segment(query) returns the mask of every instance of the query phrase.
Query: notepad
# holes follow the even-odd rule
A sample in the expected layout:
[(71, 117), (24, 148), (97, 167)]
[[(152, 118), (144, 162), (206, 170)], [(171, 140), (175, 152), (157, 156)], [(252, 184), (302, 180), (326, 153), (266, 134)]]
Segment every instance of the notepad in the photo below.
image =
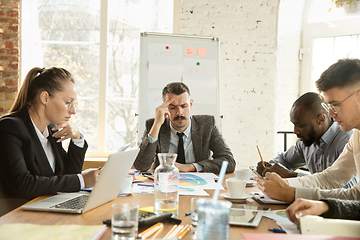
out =
[(145, 207), (139, 208), (139, 212), (142, 213), (154, 212), (154, 206), (147, 206), (149, 207)]
[(300, 218), (300, 229), (302, 234), (311, 234), (330, 235), (334, 236), (355, 237), (360, 237), (360, 221), (349, 220), (339, 219), (328, 219), (316, 216), (312, 216), (308, 215)]
[(76, 235), (76, 239), (91, 239), (99, 233), (104, 227), (104, 225), (48, 225), (26, 224), (19, 223), (15, 224), (8, 224), (0, 225), (1, 239), (25, 239), (48, 240), (50, 235), (52, 239), (56, 240), (59, 239), (74, 239)]

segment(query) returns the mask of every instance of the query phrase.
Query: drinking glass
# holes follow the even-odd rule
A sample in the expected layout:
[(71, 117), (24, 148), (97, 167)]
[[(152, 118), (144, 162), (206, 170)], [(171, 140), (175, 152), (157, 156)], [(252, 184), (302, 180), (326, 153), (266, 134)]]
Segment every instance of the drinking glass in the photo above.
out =
[(217, 239), (228, 240), (229, 238), (229, 220), (230, 208), (232, 205), (232, 203), (228, 201), (218, 200), (214, 205), (211, 199), (202, 198), (196, 201), (198, 206), (197, 210), (198, 214), (198, 219), (196, 232), (197, 236), (197, 240), (219, 240)]
[(113, 203), (112, 206), (112, 222), (111, 220), (112, 238), (114, 240), (132, 240), (137, 238), (138, 232), (138, 219), (139, 205), (134, 203)]

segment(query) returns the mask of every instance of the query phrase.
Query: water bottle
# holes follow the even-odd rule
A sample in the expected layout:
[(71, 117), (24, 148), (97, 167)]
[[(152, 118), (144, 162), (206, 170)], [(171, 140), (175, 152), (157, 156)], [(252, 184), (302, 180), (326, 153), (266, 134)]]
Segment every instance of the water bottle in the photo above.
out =
[(154, 175), (154, 211), (156, 214), (163, 213), (167, 213), (171, 212), (173, 217), (178, 216), (179, 191), (179, 170), (174, 164), (178, 155), (174, 153), (158, 153), (158, 157), (160, 164), (155, 170)]

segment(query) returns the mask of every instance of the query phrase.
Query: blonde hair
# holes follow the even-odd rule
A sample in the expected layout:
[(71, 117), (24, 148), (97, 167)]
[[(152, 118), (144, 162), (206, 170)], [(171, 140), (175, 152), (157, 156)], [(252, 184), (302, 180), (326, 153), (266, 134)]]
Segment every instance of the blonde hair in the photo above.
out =
[(34, 100), (39, 93), (43, 91), (47, 91), (50, 96), (55, 94), (58, 91), (62, 91), (62, 83), (68, 81), (75, 82), (70, 72), (62, 68), (58, 68), (54, 67), (48, 69), (36, 67), (30, 70), (26, 76), (22, 85), (18, 93), (15, 101), (13, 105), (10, 110), (10, 113), (18, 111), (33, 104)]

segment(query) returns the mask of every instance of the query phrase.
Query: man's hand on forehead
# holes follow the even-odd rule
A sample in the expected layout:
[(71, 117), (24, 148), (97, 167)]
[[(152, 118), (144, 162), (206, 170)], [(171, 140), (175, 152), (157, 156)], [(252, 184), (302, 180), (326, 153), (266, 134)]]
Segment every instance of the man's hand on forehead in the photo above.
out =
[(175, 100), (167, 98), (165, 102), (160, 106), (164, 107), (167, 107)]

